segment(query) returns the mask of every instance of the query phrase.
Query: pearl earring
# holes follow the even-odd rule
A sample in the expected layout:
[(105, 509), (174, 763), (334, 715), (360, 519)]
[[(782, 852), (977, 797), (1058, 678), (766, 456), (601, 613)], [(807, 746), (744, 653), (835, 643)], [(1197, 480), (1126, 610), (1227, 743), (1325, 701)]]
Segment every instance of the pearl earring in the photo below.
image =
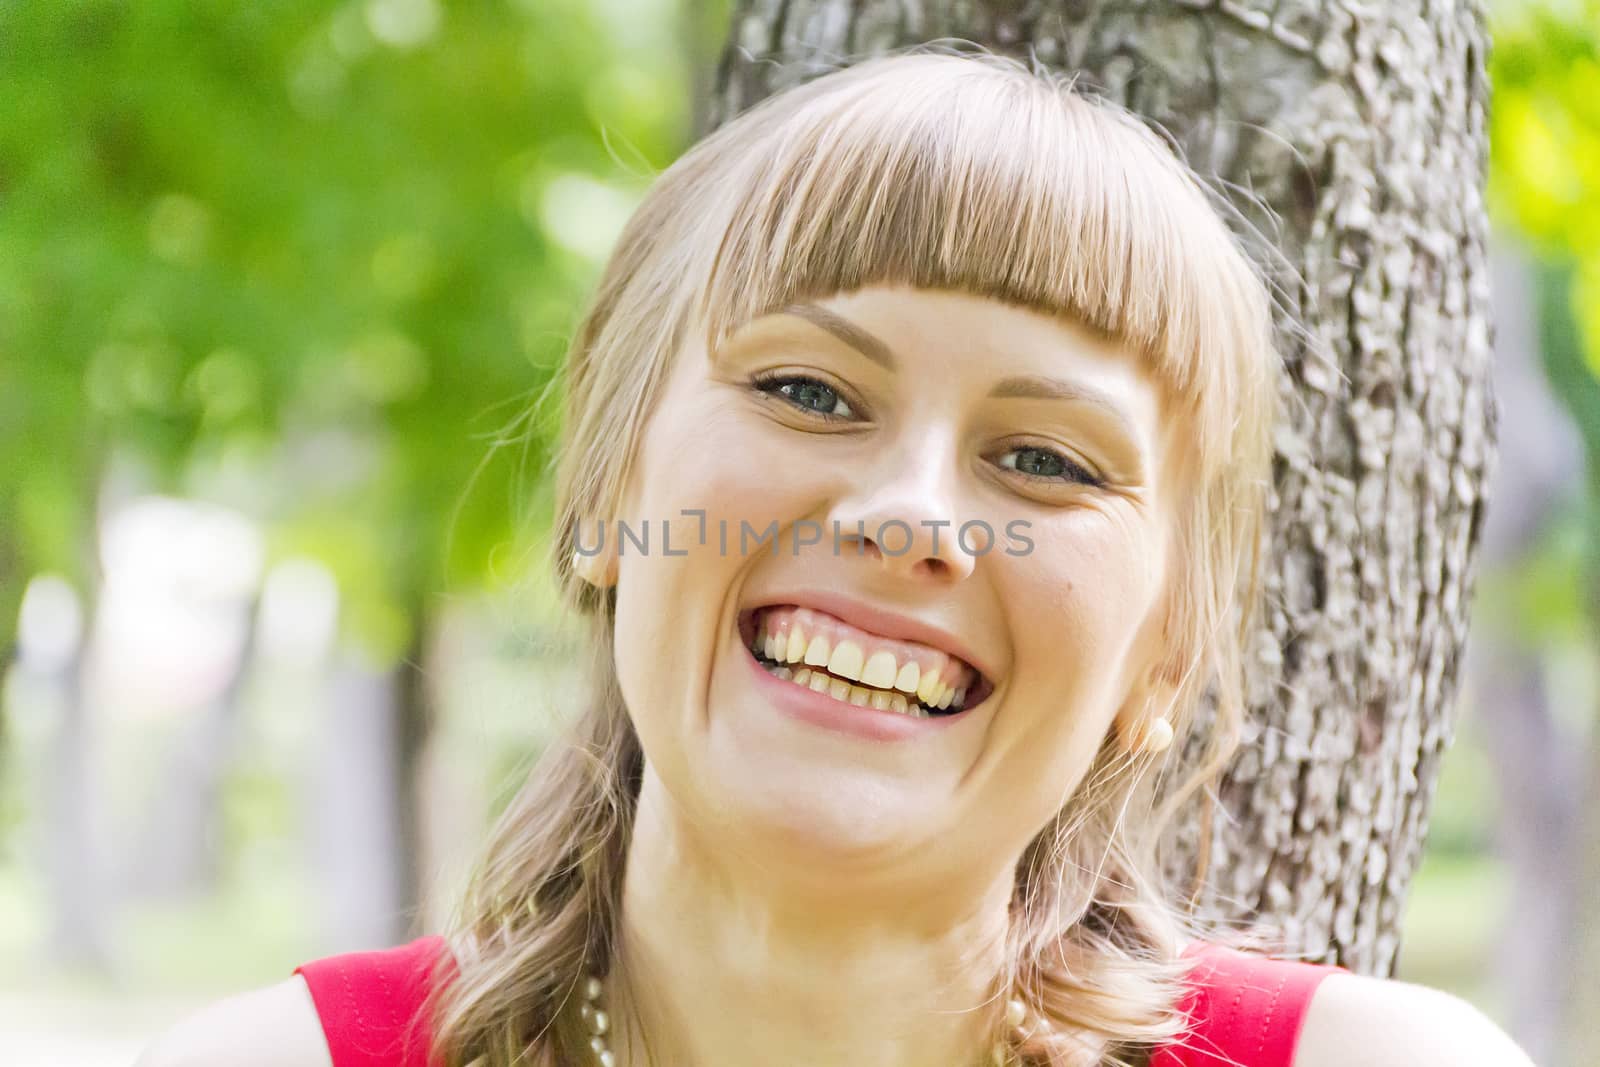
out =
[(1146, 726), (1139, 746), (1141, 753), (1152, 755), (1158, 754), (1169, 748), (1174, 736), (1172, 725), (1167, 718), (1161, 717), (1150, 721)]
[(580, 579), (593, 586), (600, 587), (605, 584), (602, 580), (602, 561), (599, 555), (586, 555), (581, 552), (575, 552), (572, 561), (572, 570)]
[(592, 557), (587, 556), (580, 552), (575, 551), (572, 558), (571, 568), (574, 574), (584, 581), (592, 584), (592, 567), (590, 561)]

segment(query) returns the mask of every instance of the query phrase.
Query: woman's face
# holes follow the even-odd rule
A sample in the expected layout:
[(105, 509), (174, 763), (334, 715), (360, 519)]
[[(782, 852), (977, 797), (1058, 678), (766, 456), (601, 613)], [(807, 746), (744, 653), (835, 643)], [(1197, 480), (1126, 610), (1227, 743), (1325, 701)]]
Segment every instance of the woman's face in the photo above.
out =
[(793, 865), (796, 877), (854, 870), (909, 884), (993, 874), (1016, 855), (1077, 786), (1120, 710), (1132, 721), (1144, 713), (1142, 682), (1158, 644), (1172, 501), (1163, 478), (1168, 434), (1158, 387), (1130, 353), (1067, 322), (974, 295), (874, 286), (747, 323), (715, 354), (695, 344), (681, 352), (646, 426), (622, 515), (632, 539), (607, 524), (607, 547), (620, 545), (615, 652), (624, 696), (651, 767), (687, 824), (732, 848)]

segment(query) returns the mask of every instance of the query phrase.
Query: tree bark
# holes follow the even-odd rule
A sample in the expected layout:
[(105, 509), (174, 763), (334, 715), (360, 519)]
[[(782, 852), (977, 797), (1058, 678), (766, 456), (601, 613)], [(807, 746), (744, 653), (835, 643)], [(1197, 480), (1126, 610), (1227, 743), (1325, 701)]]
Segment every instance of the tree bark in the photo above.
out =
[[(1241, 198), (1235, 203), (1281, 250), (1300, 275), (1275, 278), (1307, 332), (1303, 342), (1284, 331), (1286, 418), (1278, 433), (1262, 624), (1249, 656), (1251, 725), (1221, 788), (1210, 877), (1201, 914), (1230, 923), (1260, 917), (1283, 929), (1292, 951), (1371, 974), (1392, 974), (1407, 891), (1419, 858), (1441, 758), (1451, 739), (1486, 485), (1495, 454), (1485, 216), (1487, 40), (1482, 4), (1366, 3), (1333, 0), (739, 0), (714, 91), (713, 124), (772, 93), (853, 59), (916, 42), (952, 37), (1084, 74), (1080, 83), (1125, 104), (1175, 137), (1198, 172), (1258, 197), (1275, 219)], [(1179, 840), (1197, 841), (1199, 826), (1188, 826)]]

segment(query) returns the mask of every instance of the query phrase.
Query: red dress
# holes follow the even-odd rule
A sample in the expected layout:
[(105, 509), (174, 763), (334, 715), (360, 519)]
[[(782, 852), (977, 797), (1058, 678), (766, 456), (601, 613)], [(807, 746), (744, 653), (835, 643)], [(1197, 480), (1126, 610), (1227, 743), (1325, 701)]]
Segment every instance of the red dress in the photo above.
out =
[[(1190, 976), (1191, 989), (1183, 1008), (1195, 1024), (1182, 1042), (1157, 1049), (1149, 1067), (1290, 1067), (1303, 1018), (1317, 984), (1339, 967), (1253, 956), (1211, 944), (1195, 943), (1185, 953), (1202, 959)], [(331, 1051), (333, 1067), (429, 1067), (420, 1010), (432, 966), (444, 946), (444, 938), (434, 934), (392, 949), (335, 955), (302, 964), (294, 970), (307, 982)]]

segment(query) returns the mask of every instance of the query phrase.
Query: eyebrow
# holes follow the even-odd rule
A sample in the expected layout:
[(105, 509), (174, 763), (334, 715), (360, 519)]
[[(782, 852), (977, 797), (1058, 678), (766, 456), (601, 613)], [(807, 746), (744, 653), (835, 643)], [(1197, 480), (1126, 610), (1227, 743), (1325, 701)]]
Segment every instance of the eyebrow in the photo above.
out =
[(814, 304), (800, 303), (787, 306), (782, 313), (799, 317), (832, 334), (870, 360), (891, 371), (898, 370), (897, 362), (889, 347), (874, 335), (834, 312)]
[[(1134, 440), (1142, 439), (1124, 410), (1109, 394), (1085, 384), (1037, 375), (1021, 375), (1004, 378), (990, 390), (989, 397), (997, 399), (1037, 399), (1063, 401), (1093, 406), (1118, 423), (1125, 434)], [(891, 350), (883, 341), (864, 329), (834, 312), (814, 304), (798, 303), (787, 306), (782, 313), (799, 317), (832, 334), (870, 360), (891, 371), (898, 371), (898, 364)]]
[(1006, 377), (996, 384), (989, 394), (991, 398), (1039, 399), (1064, 401), (1092, 406), (1117, 423), (1126, 435), (1136, 441), (1142, 439), (1122, 407), (1105, 392), (1083, 384), (1036, 375)]

